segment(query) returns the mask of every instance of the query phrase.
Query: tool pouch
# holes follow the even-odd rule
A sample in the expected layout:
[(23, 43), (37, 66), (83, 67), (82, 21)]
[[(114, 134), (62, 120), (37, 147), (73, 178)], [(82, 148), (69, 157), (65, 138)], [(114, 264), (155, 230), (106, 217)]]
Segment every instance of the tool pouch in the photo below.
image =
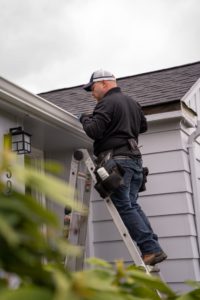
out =
[(102, 198), (105, 198), (111, 195), (119, 186), (123, 184), (123, 176), (125, 172), (122, 167), (118, 164), (112, 159), (109, 159), (99, 166), (97, 166), (94, 172), (97, 180), (97, 182), (94, 187), (98, 192)]
[(146, 187), (147, 177), (149, 173), (149, 169), (147, 167), (143, 167), (143, 179), (142, 184), (139, 190), (139, 192), (142, 192), (146, 190)]

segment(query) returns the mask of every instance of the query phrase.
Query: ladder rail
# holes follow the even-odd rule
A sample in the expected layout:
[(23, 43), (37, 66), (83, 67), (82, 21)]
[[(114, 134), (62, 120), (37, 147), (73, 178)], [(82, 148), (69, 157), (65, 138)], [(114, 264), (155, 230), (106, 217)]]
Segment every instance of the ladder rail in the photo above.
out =
[[(82, 250), (80, 256), (66, 256), (64, 262), (64, 267), (74, 271), (83, 269), (85, 256), (86, 247), (85, 242), (87, 234), (88, 228), (88, 216), (79, 212), (72, 210), (70, 220), (68, 234), (68, 240), (71, 244), (80, 246)], [(73, 189), (73, 197), (74, 201), (79, 201), (85, 208), (89, 208), (89, 206), (91, 195), (91, 191), (92, 179), (90, 173), (87, 171), (85, 163), (83, 164), (80, 163), (80, 160), (75, 159), (73, 155), (71, 162), (69, 182)]]
[[(163, 279), (158, 268), (154, 266), (146, 265), (143, 261), (137, 246), (131, 237), (122, 219), (112, 201), (110, 197), (105, 197), (107, 198), (103, 199), (106, 206), (117, 229), (135, 265), (141, 267), (145, 270), (146, 274), (150, 275), (155, 273), (158, 276), (163, 280)], [(75, 188), (76, 184), (75, 177), (77, 177), (79, 173), (79, 166), (81, 161), (83, 161), (94, 183), (98, 182), (94, 173), (95, 169), (95, 165), (90, 156), (88, 150), (84, 149), (78, 149), (74, 154), (72, 161), (71, 167), (72, 171), (70, 177), (71, 182)], [(80, 228), (80, 219), (81, 215), (79, 213), (79, 219), (77, 219), (78, 215), (75, 211), (74, 215), (72, 212), (72, 225), (70, 221), (70, 229), (69, 241), (74, 244), (80, 244), (84, 249), (84, 242), (86, 239), (87, 231), (85, 227), (81, 234), (81, 228), (74, 234), (73, 229), (74, 224), (79, 224)], [(84, 264), (84, 254), (78, 259), (75, 258), (65, 259), (65, 266), (70, 268), (72, 270), (76, 270), (81, 268)], [(85, 191), (82, 196), (82, 203), (89, 207), (89, 204), (91, 196), (91, 187), (90, 185), (90, 189), (86, 189), (86, 183), (85, 186)], [(163, 298), (159, 291), (157, 291), (158, 297)], [(87, 192), (90, 190), (89, 194), (84, 194)], [(81, 238), (79, 237), (82, 233)], [(89, 184), (91, 185), (91, 181)]]
[[(138, 266), (142, 266), (148, 274), (150, 272), (150, 268), (146, 265), (142, 259), (138, 250), (121, 218), (119, 214), (110, 197), (105, 197), (104, 201), (109, 212), (115, 225), (117, 228), (125, 244), (134, 263)], [(95, 184), (96, 182), (96, 178), (94, 172), (95, 167), (93, 162), (87, 150), (86, 149), (82, 149), (79, 151), (82, 151), (83, 155), (83, 159), (91, 175), (94, 182)]]
[[(133, 261), (136, 266), (141, 266), (150, 277), (154, 272), (158, 276), (163, 280), (158, 268), (157, 270), (155, 266), (154, 267), (145, 264), (141, 257), (140, 253), (136, 245), (132, 239), (126, 227), (119, 214), (110, 197), (105, 197), (107, 198), (103, 199), (106, 206), (111, 216), (113, 221), (121, 236)], [(71, 170), (69, 182), (74, 188), (74, 197), (75, 201), (80, 201), (89, 208), (89, 204), (91, 196), (91, 182), (89, 183), (90, 189), (87, 184), (85, 181), (85, 189), (82, 196), (82, 199), (77, 199), (75, 196), (75, 189), (77, 186), (77, 179), (79, 173), (80, 161), (84, 161), (84, 163), (94, 183), (98, 182), (97, 181), (94, 172), (95, 166), (89, 154), (88, 150), (84, 149), (80, 149), (75, 152), (72, 161), (71, 166)], [(69, 235), (68, 239), (71, 243), (76, 245), (80, 244), (84, 249), (87, 232), (87, 227), (81, 226), (81, 214), (76, 212), (72, 212), (72, 217), (70, 222)], [(84, 252), (79, 258), (73, 257), (66, 257), (64, 262), (65, 266), (71, 270), (79, 270), (83, 268), (84, 262)], [(156, 289), (158, 295), (162, 300), (162, 294)], [(85, 223), (84, 225), (87, 226), (86, 218), (82, 216)], [(79, 229), (74, 233), (74, 228)]]
[[(75, 195), (76, 191), (75, 186), (76, 188), (77, 173), (78, 175), (78, 168), (79, 162), (73, 158), (72, 158), (69, 181), (70, 184), (73, 188), (73, 192), (72, 196), (75, 202), (76, 200), (77, 202)], [(73, 234), (73, 231), (77, 222), (77, 216), (74, 212), (72, 213), (71, 214), (69, 228), (68, 236), (68, 240), (69, 240), (71, 244), (77, 244), (78, 242), (78, 236)], [(76, 258), (74, 258), (66, 256), (65, 259), (64, 264), (65, 268), (69, 268), (71, 270), (75, 270), (76, 268)]]

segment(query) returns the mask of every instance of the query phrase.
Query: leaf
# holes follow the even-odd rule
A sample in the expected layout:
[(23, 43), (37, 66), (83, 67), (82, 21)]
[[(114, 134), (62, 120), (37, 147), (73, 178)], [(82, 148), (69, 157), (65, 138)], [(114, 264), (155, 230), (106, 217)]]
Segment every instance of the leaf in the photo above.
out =
[(109, 269), (113, 269), (113, 266), (109, 263), (104, 260), (103, 260), (99, 258), (93, 257), (89, 257), (91, 258), (86, 259), (86, 262), (91, 265), (98, 267), (108, 268)]
[(58, 227), (59, 223), (58, 219), (54, 212), (48, 210), (44, 207), (37, 201), (32, 196), (28, 195), (21, 194), (17, 192), (13, 192), (11, 197), (15, 197), (18, 201), (22, 201), (33, 214), (33, 211), (38, 223), (39, 219), (44, 223), (51, 224), (56, 227)]
[(56, 287), (55, 296), (54, 300), (65, 300), (68, 293), (70, 289), (70, 285), (69, 278), (67, 278), (65, 274), (57, 270), (54, 270), (53, 274), (54, 280), (55, 278)]
[(48, 197), (61, 204), (64, 206), (69, 206), (76, 210), (81, 212), (82, 214), (86, 214), (87, 211), (86, 208), (81, 205), (78, 201), (74, 201), (73, 196), (74, 194), (73, 189), (66, 183), (65, 185), (61, 180), (54, 176), (41, 173), (29, 167), (23, 168), (25, 167), (15, 164), (12, 168), (13, 175), (18, 181), (26, 184), (31, 187), (36, 189), (43, 193)]
[(37, 223), (47, 223), (51, 224), (56, 227), (60, 224), (59, 223), (58, 219), (54, 212), (48, 210), (44, 207), (35, 199), (31, 196), (26, 194), (22, 194), (18, 192), (14, 191), (12, 191), (11, 195), (7, 196), (3, 194), (0, 194), (0, 211), (6, 213), (6, 212), (10, 213), (12, 212), (19, 216), (20, 216), (26, 219), (31, 220)]
[(177, 296), (176, 295), (172, 289), (168, 286), (159, 278), (155, 276), (151, 276), (141, 271), (134, 270), (136, 271), (129, 271), (129, 273), (134, 279), (134, 280), (142, 286), (147, 286), (150, 288), (156, 289), (157, 290), (171, 297)]
[(113, 274), (112, 274), (106, 270), (100, 270), (92, 269), (90, 270), (86, 270), (79, 272), (74, 273), (73, 276), (73, 281), (74, 286), (76, 286), (77, 291), (89, 290), (108, 291), (117, 291), (120, 289), (112, 284), (113, 280)]
[(12, 246), (17, 245), (19, 242), (19, 236), (8, 223), (7, 221), (1, 213), (0, 216), (0, 235), (2, 235), (7, 242)]
[(125, 290), (130, 291), (131, 294), (139, 298), (148, 298), (152, 300), (160, 300), (160, 297), (157, 291), (158, 290), (153, 289), (148, 286), (143, 286), (137, 285), (137, 283), (133, 284), (132, 285), (132, 286), (127, 284), (125, 289), (122, 290)]
[(69, 244), (67, 241), (59, 239), (57, 242), (57, 246), (61, 254), (69, 256), (80, 256), (82, 253), (83, 249), (81, 249), (81, 247)]
[[(196, 289), (186, 293), (187, 294), (184, 294), (178, 297), (177, 300), (199, 300), (200, 298), (200, 289), (198, 289), (200, 288)], [(198, 283), (197, 284), (198, 286)]]
[(189, 280), (188, 279), (185, 283), (195, 288), (196, 288), (200, 289), (200, 282)]
[(60, 166), (62, 165), (54, 161), (50, 160), (46, 161), (45, 160), (44, 166), (44, 170), (51, 173), (56, 174), (61, 174), (61, 171), (62, 173), (64, 169), (63, 166)]
[(9, 290), (1, 292), (0, 293), (0, 299), (5, 300), (47, 300), (53, 300), (53, 295), (51, 291), (44, 288), (34, 287), (21, 287), (21, 288), (14, 290)]
[(122, 300), (141, 300), (141, 298), (138, 298), (130, 294), (127, 294), (119, 292), (108, 292), (100, 291), (102, 292), (97, 291), (96, 292), (91, 300)]

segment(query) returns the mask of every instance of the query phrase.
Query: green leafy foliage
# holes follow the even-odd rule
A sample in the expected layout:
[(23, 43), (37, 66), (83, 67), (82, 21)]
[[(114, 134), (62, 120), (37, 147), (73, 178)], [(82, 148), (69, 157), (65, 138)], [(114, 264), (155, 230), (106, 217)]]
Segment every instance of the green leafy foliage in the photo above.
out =
[[(145, 272), (133, 266), (126, 267), (122, 261), (118, 261), (113, 265), (103, 260), (96, 258), (91, 258), (86, 261), (91, 268), (77, 272), (71, 272), (64, 268), (63, 260), (65, 255), (78, 255), (81, 253), (80, 249), (68, 244), (68, 242), (57, 234), (59, 229), (61, 232), (60, 223), (54, 213), (48, 210), (30, 195), (21, 192), (19, 188), (13, 188), (11, 192), (7, 192), (5, 179), (0, 181), (0, 300), (69, 300), (141, 300), (145, 299), (152, 300), (159, 300), (161, 294), (163, 299), (192, 300), (200, 299), (200, 287), (199, 283), (188, 283), (194, 287), (193, 291), (180, 295), (175, 294), (167, 285), (158, 278), (147, 275)], [(72, 200), (73, 192), (70, 187), (53, 175), (39, 172), (34, 168), (29, 165), (24, 167), (17, 163), (16, 157), (9, 153), (4, 153), (1, 158), (0, 163), (0, 172), (1, 178), (8, 169), (20, 185), (23, 185), (31, 189), (35, 189), (57, 203), (71, 207), (85, 214), (86, 210)], [(59, 168), (48, 163), (46, 170), (57, 174)], [(13, 287), (12, 280), (14, 275), (17, 280), (17, 285)]]
[(33, 286), (31, 287), (23, 287), (16, 290), (8, 290), (2, 291), (1, 295), (1, 299), (6, 300), (34, 300), (38, 299), (47, 300), (53, 300), (53, 296), (51, 292), (47, 289), (37, 287), (33, 287)]

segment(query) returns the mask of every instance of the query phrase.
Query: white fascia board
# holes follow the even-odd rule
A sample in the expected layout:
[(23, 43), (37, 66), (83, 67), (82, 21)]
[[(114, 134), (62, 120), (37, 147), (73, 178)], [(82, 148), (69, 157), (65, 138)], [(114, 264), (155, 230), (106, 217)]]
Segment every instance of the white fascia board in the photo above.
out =
[(167, 112), (156, 114), (148, 115), (146, 116), (148, 124), (149, 123), (157, 121), (163, 121), (167, 120), (178, 119), (183, 120), (185, 124), (189, 127), (195, 127), (195, 122), (191, 122), (191, 119), (188, 118), (183, 112), (184, 111), (179, 110), (177, 111)]
[(88, 143), (91, 143), (89, 139), (86, 135), (82, 128), (82, 126), (75, 116), (45, 99), (33, 94), (1, 77), (0, 80), (0, 100), (5, 102), (6, 104), (10, 104), (11, 106), (21, 110), (25, 113), (33, 116), (38, 117), (47, 122), (55, 125), (61, 128), (66, 129), (77, 136), (79, 138), (84, 139), (85, 142), (88, 138)]
[(197, 114), (198, 120), (200, 120), (200, 78), (199, 78), (188, 91), (183, 97), (182, 96), (181, 102), (183, 102), (191, 109)]

